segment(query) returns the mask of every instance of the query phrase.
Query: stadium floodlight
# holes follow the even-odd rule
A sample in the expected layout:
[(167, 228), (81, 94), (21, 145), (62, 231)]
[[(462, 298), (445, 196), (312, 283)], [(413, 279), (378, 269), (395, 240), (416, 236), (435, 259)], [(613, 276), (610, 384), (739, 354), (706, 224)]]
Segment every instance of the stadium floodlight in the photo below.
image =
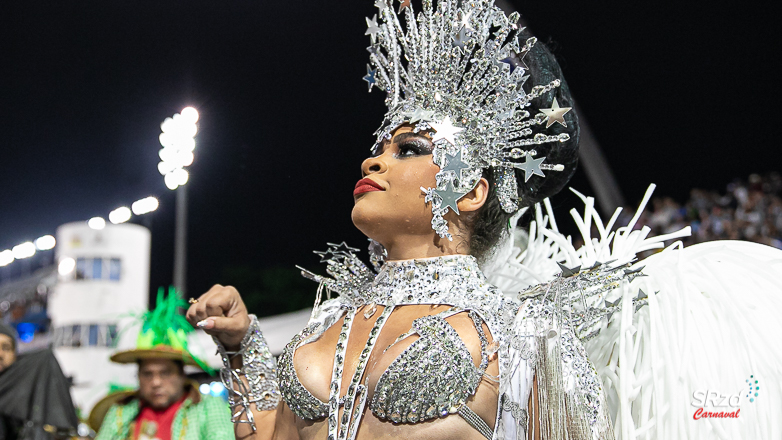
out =
[(0, 267), (4, 267), (12, 263), (15, 259), (12, 250), (5, 250), (1, 252), (0, 253)]
[(73, 272), (76, 266), (76, 262), (73, 258), (67, 257), (60, 260), (58, 267), (58, 272), (61, 276), (65, 276)]
[(31, 242), (26, 242), (13, 247), (12, 252), (14, 259), (19, 260), (32, 257), (36, 254), (36, 249), (35, 245)]
[(35, 245), (38, 250), (43, 251), (50, 250), (54, 248), (56, 244), (56, 240), (54, 236), (50, 235), (45, 235), (35, 240)]
[(141, 199), (135, 202), (131, 205), (131, 209), (134, 215), (141, 215), (149, 213), (155, 211), (159, 206), (159, 202), (157, 198), (153, 197), (146, 197), (148, 198)]
[(158, 152), (161, 161), (158, 165), (158, 170), (164, 177), (164, 182), (169, 189), (174, 190), (186, 184), (189, 177), (184, 168), (191, 165), (194, 159), (195, 137), (198, 131), (197, 123), (199, 116), (197, 110), (192, 107), (187, 107), (179, 113), (170, 118), (166, 118), (161, 124), (161, 132), (159, 139), (162, 149)]
[(101, 230), (105, 228), (106, 224), (105, 220), (101, 217), (92, 217), (88, 222), (88, 226), (92, 229), (97, 230)]
[(164, 184), (171, 190), (177, 190), (176, 199), (176, 217), (174, 263), (174, 285), (180, 293), (185, 293), (186, 253), (187, 219), (187, 192), (185, 186), (189, 179), (189, 172), (184, 169), (194, 162), (194, 151), (196, 146), (195, 137), (198, 132), (199, 113), (194, 107), (186, 107), (179, 113), (165, 119), (160, 125), (161, 131), (159, 138), (162, 148), (158, 153), (161, 161), (158, 165), (158, 170), (164, 177)]
[(131, 212), (130, 208), (125, 207), (121, 207), (114, 210), (109, 213), (109, 221), (113, 224), (120, 224), (128, 221), (131, 217)]

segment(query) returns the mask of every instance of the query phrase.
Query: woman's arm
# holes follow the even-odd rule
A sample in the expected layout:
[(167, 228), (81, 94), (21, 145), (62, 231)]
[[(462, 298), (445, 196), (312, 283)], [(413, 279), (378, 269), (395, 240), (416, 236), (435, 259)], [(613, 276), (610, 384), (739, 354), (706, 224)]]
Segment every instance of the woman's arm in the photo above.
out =
[[(244, 365), (246, 358), (242, 351), (252, 344), (265, 344), (256, 323), (254, 328), (250, 329), (252, 321), (238, 291), (230, 286), (216, 285), (192, 304), (187, 313), (187, 318), (194, 326), (202, 329), (214, 337), (222, 344), (221, 353), (229, 365), (226, 366), (232, 382), (230, 392), (235, 404), (231, 409), (235, 423), (235, 434), (237, 439), (248, 440), (298, 440), (299, 436), (295, 426), (295, 415), (279, 397), (279, 392), (274, 395), (267, 395), (261, 390), (252, 389), (247, 375), (251, 376), (253, 386), (277, 389), (276, 377), (268, 377), (264, 367), (256, 363), (262, 362), (260, 358), (250, 358), (254, 364)], [(264, 347), (253, 346), (253, 356), (263, 356)], [(258, 337), (248, 334), (248, 330), (257, 331)], [(258, 402), (250, 402), (251, 397), (263, 399)]]

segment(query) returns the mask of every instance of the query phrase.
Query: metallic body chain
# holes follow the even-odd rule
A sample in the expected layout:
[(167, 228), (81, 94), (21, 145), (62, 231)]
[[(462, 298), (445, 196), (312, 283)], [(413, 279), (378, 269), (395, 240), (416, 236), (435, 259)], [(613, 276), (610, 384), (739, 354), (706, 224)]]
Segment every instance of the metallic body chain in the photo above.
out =
[[(277, 374), (277, 366), (259, 327), (256, 315), (250, 315), (251, 322), (247, 332), (241, 343), (241, 349), (237, 352), (228, 352), (222, 344), (215, 337), (214, 339), (224, 366), (220, 373), (222, 382), (229, 394), (228, 400), (232, 410), (232, 423), (247, 423), (251, 425), (254, 433), (256, 429), (251, 409), (251, 404), (255, 404), (256, 411), (270, 411), (276, 409), (281, 399)], [(243, 357), (243, 365), (241, 369), (231, 369), (231, 359), (239, 354)], [(247, 415), (243, 420), (242, 415)]]

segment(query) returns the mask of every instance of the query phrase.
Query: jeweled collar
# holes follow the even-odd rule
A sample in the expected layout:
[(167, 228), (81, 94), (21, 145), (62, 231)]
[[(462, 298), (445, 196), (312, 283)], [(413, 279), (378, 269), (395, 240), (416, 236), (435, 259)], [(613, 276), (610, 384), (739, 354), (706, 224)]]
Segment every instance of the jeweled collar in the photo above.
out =
[(464, 308), (495, 309), (499, 306), (502, 295), (493, 285), (489, 284), (479, 267), (475, 257), (468, 255), (450, 255), (446, 256), (420, 259), (390, 261), (385, 263), (369, 287), (367, 294), (367, 302), (382, 304), (410, 305), (415, 304), (446, 304)]

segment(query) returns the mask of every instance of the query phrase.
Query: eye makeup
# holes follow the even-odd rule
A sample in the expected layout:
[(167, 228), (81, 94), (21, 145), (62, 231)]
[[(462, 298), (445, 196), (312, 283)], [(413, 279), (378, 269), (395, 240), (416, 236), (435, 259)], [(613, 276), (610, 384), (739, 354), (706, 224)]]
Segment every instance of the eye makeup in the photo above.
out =
[[(429, 139), (419, 134), (410, 132), (406, 132), (395, 136), (392, 141), (397, 147), (398, 152), (394, 154), (395, 157), (400, 158), (425, 155), (429, 155), (433, 153), (434, 146)], [(382, 154), (385, 149), (390, 145), (387, 141), (381, 144), (379, 143), (374, 145), (371, 150), (371, 157), (376, 157)]]

